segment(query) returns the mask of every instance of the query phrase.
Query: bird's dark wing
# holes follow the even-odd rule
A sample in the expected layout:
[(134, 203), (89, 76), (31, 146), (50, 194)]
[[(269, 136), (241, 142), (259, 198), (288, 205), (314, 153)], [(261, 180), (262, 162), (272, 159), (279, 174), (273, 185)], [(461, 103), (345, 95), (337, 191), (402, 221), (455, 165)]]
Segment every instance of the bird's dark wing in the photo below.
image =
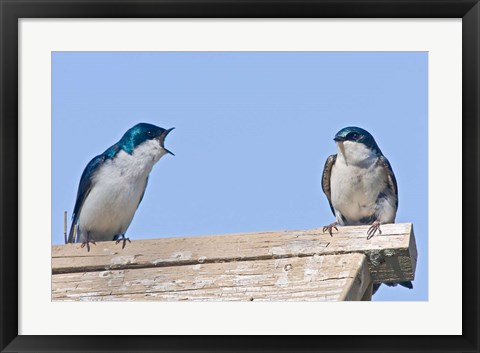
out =
[(331, 170), (336, 160), (337, 156), (336, 154), (334, 155), (330, 155), (326, 160), (322, 176), (322, 189), (325, 194), (326, 195), (329, 202), (329, 204), (333, 214), (335, 215), (335, 212), (333, 206), (331, 202), (331, 191), (330, 182)]
[(384, 155), (380, 156), (378, 162), (384, 169), (387, 175), (387, 185), (392, 194), (395, 195), (396, 199), (396, 206), (398, 209), (398, 191), (396, 179), (394, 173), (390, 164), (388, 160)]
[(149, 177), (147, 176), (144, 189), (139, 201), (138, 205), (137, 206), (137, 210), (140, 204), (143, 199), (145, 192), (148, 182), (149, 178), (148, 180)]
[(93, 184), (92, 179), (98, 168), (107, 158), (104, 154), (95, 157), (88, 163), (82, 174), (80, 181), (73, 213), (72, 216), (72, 222), (67, 243), (71, 243), (75, 242), (74, 235), (75, 237), (75, 229), (80, 213), (82, 207), (84, 202), (92, 188)]
[(72, 215), (72, 222), (67, 242), (71, 243), (75, 242), (75, 228), (77, 224), (80, 213), (82, 206), (93, 186), (92, 178), (99, 168), (107, 159), (111, 159), (115, 157), (121, 149), (118, 144), (115, 144), (110, 147), (103, 153), (95, 157), (88, 163), (83, 172), (80, 181), (76, 201)]

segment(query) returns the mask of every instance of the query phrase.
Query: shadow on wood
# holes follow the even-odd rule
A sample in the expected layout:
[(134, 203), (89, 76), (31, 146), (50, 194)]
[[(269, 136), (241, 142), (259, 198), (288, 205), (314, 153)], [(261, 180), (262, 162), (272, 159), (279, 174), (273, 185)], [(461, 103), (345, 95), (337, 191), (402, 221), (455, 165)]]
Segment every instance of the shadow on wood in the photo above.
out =
[(145, 301), (158, 300), (181, 301), (319, 301), (370, 300), (372, 283), (408, 281), (414, 278), (417, 254), (412, 224), (382, 224), (382, 234), (366, 240), (367, 226), (342, 227), (331, 237), (320, 229), (293, 231), (282, 231), (141, 240), (133, 241), (122, 250), (121, 245), (114, 242), (99, 242), (88, 252), (77, 244), (52, 246), (52, 301)]

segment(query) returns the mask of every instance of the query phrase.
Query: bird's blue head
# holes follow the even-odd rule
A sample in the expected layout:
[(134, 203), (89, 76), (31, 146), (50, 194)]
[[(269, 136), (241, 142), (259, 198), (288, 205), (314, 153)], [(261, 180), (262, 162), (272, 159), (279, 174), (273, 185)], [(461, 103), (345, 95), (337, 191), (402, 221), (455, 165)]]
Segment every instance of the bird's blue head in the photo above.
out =
[(333, 140), (337, 142), (344, 141), (350, 141), (363, 144), (371, 150), (377, 154), (381, 155), (382, 153), (372, 135), (367, 131), (361, 128), (357, 127), (346, 127), (337, 132)]
[(128, 153), (131, 154), (135, 148), (144, 142), (150, 140), (157, 139), (162, 147), (167, 153), (174, 154), (164, 147), (164, 143), (166, 136), (175, 128), (166, 129), (156, 126), (152, 124), (144, 123), (139, 123), (128, 130), (123, 136), (120, 140), (117, 145), (122, 149)]

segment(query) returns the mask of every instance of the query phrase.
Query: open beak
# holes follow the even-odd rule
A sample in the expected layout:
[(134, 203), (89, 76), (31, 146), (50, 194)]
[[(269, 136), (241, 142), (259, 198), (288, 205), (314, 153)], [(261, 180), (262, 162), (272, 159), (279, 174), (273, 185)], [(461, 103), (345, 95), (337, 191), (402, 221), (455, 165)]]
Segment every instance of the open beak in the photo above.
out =
[(164, 144), (166, 136), (167, 136), (174, 128), (175, 127), (168, 129), (163, 132), (158, 138), (160, 142), (161, 147), (168, 153), (172, 155), (174, 155), (173, 153), (164, 147)]

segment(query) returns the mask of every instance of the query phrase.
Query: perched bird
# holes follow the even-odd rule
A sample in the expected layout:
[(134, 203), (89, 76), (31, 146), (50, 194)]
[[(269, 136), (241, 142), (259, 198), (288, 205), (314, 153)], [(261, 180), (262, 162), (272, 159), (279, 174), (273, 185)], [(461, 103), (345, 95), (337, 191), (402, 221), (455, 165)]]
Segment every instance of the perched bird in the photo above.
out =
[[(343, 226), (358, 225), (371, 225), (367, 232), (367, 239), (373, 237), (377, 231), (381, 234), (380, 224), (394, 223), (398, 206), (398, 192), (396, 179), (389, 161), (383, 154), (371, 134), (367, 131), (358, 127), (346, 127), (339, 131), (334, 138), (337, 148), (337, 153), (328, 157), (324, 167), (322, 179), (322, 188), (328, 200), (332, 211), (336, 218), (336, 222), (324, 227), (323, 232), (328, 231), (332, 237), (332, 228), (337, 230), (337, 225)], [(398, 283), (408, 288), (413, 288), (411, 281)], [(381, 284), (374, 284), (374, 293), (378, 288)], [(386, 283), (390, 286), (395, 286), (397, 283)]]
[(165, 138), (173, 128), (167, 130), (148, 123), (139, 123), (128, 130), (120, 140), (101, 154), (95, 157), (88, 163), (81, 176), (68, 239), (68, 243), (80, 242), (90, 250), (90, 242), (116, 240), (117, 244), (123, 240), (122, 249), (129, 239), (124, 236), (144, 195), (150, 173), (154, 165), (163, 156), (168, 153), (173, 155), (164, 145)]

